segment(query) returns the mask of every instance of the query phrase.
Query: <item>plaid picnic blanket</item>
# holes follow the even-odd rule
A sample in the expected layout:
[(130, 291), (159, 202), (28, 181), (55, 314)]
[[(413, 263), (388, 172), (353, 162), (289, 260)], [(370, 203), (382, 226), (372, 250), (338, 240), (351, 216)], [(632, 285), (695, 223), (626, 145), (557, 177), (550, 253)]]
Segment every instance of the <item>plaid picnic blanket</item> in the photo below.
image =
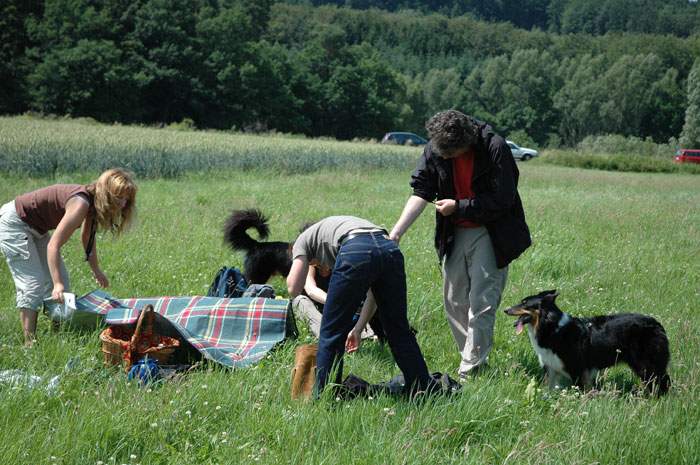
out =
[(115, 299), (103, 291), (97, 290), (83, 296), (76, 300), (77, 312), (85, 312), (102, 315), (107, 325), (132, 324), (136, 322), (141, 309), (148, 304), (153, 305), (157, 316), (161, 315), (174, 329), (206, 358), (230, 367), (246, 367), (256, 363), (266, 355), (273, 347), (287, 337), (296, 335), (296, 330), (289, 300), (258, 298), (227, 298), (196, 296), (190, 297), (170, 297)]

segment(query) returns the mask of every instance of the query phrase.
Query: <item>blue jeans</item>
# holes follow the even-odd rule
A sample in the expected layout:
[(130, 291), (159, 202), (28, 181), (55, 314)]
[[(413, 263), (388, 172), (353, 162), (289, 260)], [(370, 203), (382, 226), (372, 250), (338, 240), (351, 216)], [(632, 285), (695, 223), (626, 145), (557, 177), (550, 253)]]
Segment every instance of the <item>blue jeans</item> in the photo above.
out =
[(431, 381), (426, 364), (414, 335), (410, 330), (407, 313), (406, 280), (403, 255), (396, 244), (380, 232), (362, 234), (344, 241), (339, 250), (330, 280), (321, 323), (317, 361), (316, 394), (320, 393), (327, 383), (330, 372), (336, 370), (336, 384), (341, 382), (342, 374), (344, 346), (347, 335), (353, 326), (353, 315), (371, 287), (376, 301), (380, 319), (386, 333), (388, 345), (397, 364), (403, 373), (407, 389), (416, 390), (427, 389)]

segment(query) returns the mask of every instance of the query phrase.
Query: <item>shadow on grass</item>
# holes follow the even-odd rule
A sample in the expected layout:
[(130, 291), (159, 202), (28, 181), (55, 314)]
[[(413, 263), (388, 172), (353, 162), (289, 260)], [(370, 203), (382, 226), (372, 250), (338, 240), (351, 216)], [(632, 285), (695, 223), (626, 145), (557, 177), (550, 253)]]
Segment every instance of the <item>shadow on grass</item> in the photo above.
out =
[(388, 343), (381, 343), (378, 341), (363, 341), (362, 346), (360, 350), (365, 354), (378, 359), (382, 361), (387, 362), (394, 363), (394, 359), (390, 349)]
[[(595, 391), (600, 391), (610, 395), (614, 395), (625, 396), (638, 393), (643, 389), (639, 381), (626, 365), (621, 365), (613, 368), (601, 371), (592, 389)], [(540, 367), (536, 358), (523, 354), (515, 360), (528, 378), (534, 378), (542, 387), (547, 388), (544, 370)]]

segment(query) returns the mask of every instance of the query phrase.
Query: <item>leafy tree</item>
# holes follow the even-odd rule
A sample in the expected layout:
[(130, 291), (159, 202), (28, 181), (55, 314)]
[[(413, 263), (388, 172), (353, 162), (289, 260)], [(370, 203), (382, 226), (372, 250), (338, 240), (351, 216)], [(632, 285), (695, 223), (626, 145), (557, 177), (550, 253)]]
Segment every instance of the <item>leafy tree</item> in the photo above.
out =
[(41, 14), (42, 2), (35, 0), (5, 0), (0, 7), (0, 84), (0, 113), (16, 113), (27, 108), (27, 97), (24, 84), (30, 67), (25, 55), (25, 50), (31, 43), (25, 24), (27, 19)]
[[(657, 55), (650, 54), (646, 55), (623, 56), (609, 68), (598, 82), (602, 85), (600, 116), (605, 132), (640, 137), (656, 137), (657, 141), (667, 141), (670, 135), (677, 134), (680, 129), (680, 120), (673, 110), (662, 113), (664, 101), (677, 101), (680, 90), (675, 82), (677, 71), (665, 69)], [(671, 134), (663, 128), (671, 128)]]
[(122, 54), (111, 42), (103, 40), (94, 41), (82, 39), (75, 46), (57, 47), (50, 50), (36, 67), (29, 78), (33, 109), (46, 113), (69, 114), (75, 116), (90, 116), (105, 121), (112, 121), (126, 119), (122, 109), (130, 109), (138, 105), (131, 91), (129, 81), (122, 63)]
[(296, 86), (298, 78), (297, 70), (286, 58), (287, 54), (285, 49), (278, 45), (273, 45), (263, 41), (254, 44), (252, 51), (253, 59), (242, 66), (239, 72), (241, 87), (241, 101), (244, 117), (242, 124), (247, 125), (254, 124), (266, 129), (272, 128), (286, 132), (308, 132), (309, 125), (302, 111), (302, 100), (295, 95)]
[[(221, 128), (229, 128), (243, 125), (245, 118), (242, 100), (243, 94), (240, 70), (248, 61), (252, 52), (252, 42), (255, 36), (251, 18), (240, 3), (233, 3), (221, 7), (213, 6), (203, 8), (198, 17), (196, 27), (197, 40), (202, 50), (202, 60), (203, 66), (201, 74), (202, 92), (202, 108), (197, 119), (201, 121), (203, 126)], [(230, 40), (234, 37), (238, 40)]]
[(695, 148), (700, 147), (700, 60), (696, 60), (688, 78), (687, 84), (688, 92), (688, 103), (685, 114), (685, 121), (680, 140), (681, 147)]
[(547, 52), (541, 53), (536, 50), (518, 50), (510, 57), (502, 56), (486, 60), (484, 65), (474, 70), (464, 82), (464, 94), (461, 105), (466, 111), (490, 122), (505, 132), (520, 130), (524, 131), (537, 141), (543, 143), (558, 119), (558, 115), (553, 106), (552, 99), (555, 89), (561, 85), (556, 72), (558, 62)]
[(199, 2), (190, 0), (146, 0), (135, 13), (133, 31), (127, 38), (135, 44), (134, 67), (138, 69), (134, 76), (143, 104), (143, 110), (147, 121), (171, 122), (178, 121), (193, 114), (193, 104), (200, 98), (203, 91), (199, 77), (199, 71), (202, 67), (202, 58), (196, 35), (196, 21)]
[(139, 120), (141, 115), (126, 56), (117, 44), (123, 37), (122, 18), (127, 16), (128, 8), (123, 0), (104, 1), (98, 7), (88, 0), (50, 0), (45, 3), (42, 16), (27, 18), (27, 31), (35, 46), (27, 51), (28, 59), (36, 62), (27, 78), (31, 100), (31, 108), (44, 112), (82, 116), (90, 116), (107, 121), (122, 121)]
[(425, 121), (436, 112), (447, 109), (452, 108), (459, 103), (462, 91), (463, 76), (454, 68), (448, 68), (446, 69), (432, 69), (425, 74), (417, 77), (423, 81), (423, 88), (424, 98), (429, 113), (423, 115)]
[(377, 53), (366, 45), (350, 46), (342, 55), (343, 62), (335, 66), (325, 85), (325, 114), (327, 134), (343, 139), (348, 139), (358, 135), (377, 135), (394, 126), (394, 122), (398, 116), (400, 105), (404, 98), (404, 92), (396, 75), (387, 66), (382, 63)]
[(605, 60), (603, 56), (585, 55), (579, 58), (569, 58), (562, 61), (558, 73), (563, 81), (561, 88), (553, 94), (553, 107), (558, 111), (559, 117), (558, 131), (564, 144), (572, 145), (581, 140), (587, 135), (603, 133), (603, 127), (599, 114), (604, 92), (597, 82), (599, 77), (605, 70)]

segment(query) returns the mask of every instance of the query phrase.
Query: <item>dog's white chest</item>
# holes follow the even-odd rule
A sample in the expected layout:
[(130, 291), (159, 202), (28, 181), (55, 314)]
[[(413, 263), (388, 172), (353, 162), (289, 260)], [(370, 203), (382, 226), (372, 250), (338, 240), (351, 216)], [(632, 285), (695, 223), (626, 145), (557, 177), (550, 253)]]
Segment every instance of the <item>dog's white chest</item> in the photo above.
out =
[(531, 344), (537, 355), (541, 367), (543, 367), (557, 372), (563, 374), (567, 374), (563, 361), (551, 350), (540, 346), (538, 344), (532, 327), (528, 325), (528, 334)]

